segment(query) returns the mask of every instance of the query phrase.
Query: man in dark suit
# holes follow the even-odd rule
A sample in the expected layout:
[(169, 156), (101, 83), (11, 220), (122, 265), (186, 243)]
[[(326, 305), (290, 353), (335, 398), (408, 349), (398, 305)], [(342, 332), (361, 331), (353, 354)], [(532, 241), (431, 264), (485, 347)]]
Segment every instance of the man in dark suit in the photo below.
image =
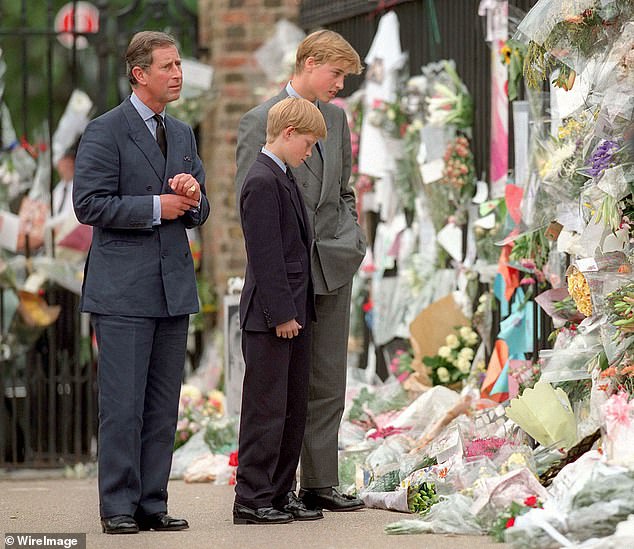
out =
[(315, 103), (323, 115), (327, 126), (328, 137), (316, 145), (316, 153), (292, 171), (303, 195), (314, 232), (314, 243), (311, 249), (311, 262), (316, 298), (316, 310), (318, 321), (313, 327), (308, 413), (301, 457), (300, 476), (302, 501), (293, 493), (289, 494), (298, 514), (304, 513), (306, 508), (348, 511), (363, 508), (363, 501), (339, 493), (335, 488), (338, 484), (338, 432), (345, 402), (347, 354), (352, 279), (365, 254), (365, 238), (357, 220), (354, 192), (350, 186), (351, 162), (351, 145), (345, 111), (329, 103), (343, 87), (346, 74), (362, 72), (359, 56), (347, 41), (336, 32), (322, 29), (306, 37), (298, 47), (293, 78), (278, 95), (249, 111), (242, 117), (238, 131), (236, 189), (238, 197), (247, 172), (264, 143), (267, 113), (272, 106), (289, 96), (301, 97)]
[(181, 62), (174, 38), (164, 33), (144, 31), (133, 36), (126, 54), (127, 73), (134, 92), (117, 107), (92, 121), (83, 134), (77, 156), (72, 202), (79, 222), (94, 226), (90, 252), (87, 258), (80, 310), (91, 313), (99, 351), (98, 377), (99, 393), (99, 483), (100, 513), (103, 531), (110, 534), (135, 533), (141, 530), (181, 530), (188, 527), (187, 521), (167, 515), (167, 484), (170, 470), (188, 326), (188, 315), (199, 310), (195, 276), (186, 229), (203, 224), (210, 212), (204, 186), (204, 173), (191, 127), (165, 114), (166, 104), (178, 98), (182, 84)]
[(298, 514), (289, 504), (288, 494), (291, 489), (299, 459), (306, 420), (310, 358), (311, 323), (314, 319), (314, 296), (311, 276), (310, 253), (312, 233), (302, 196), (287, 166), (297, 166), (310, 155), (315, 143), (326, 136), (326, 126), (322, 115), (314, 105), (300, 98), (287, 98), (271, 108), (268, 115), (267, 141), (247, 175), (241, 194), (240, 213), (247, 254), (246, 277), (240, 303), (242, 346), (246, 368), (243, 386), (235, 501), (232, 518), (236, 524), (267, 524), (324, 518), (321, 512), (306, 509)]

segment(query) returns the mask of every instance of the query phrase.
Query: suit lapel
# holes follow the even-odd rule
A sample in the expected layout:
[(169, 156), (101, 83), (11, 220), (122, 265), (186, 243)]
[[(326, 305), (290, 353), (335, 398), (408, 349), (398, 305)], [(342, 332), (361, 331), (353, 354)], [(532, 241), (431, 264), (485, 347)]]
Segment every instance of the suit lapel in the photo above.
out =
[[(184, 137), (182, 133), (171, 117), (165, 116), (167, 140), (167, 156), (165, 170), (165, 174), (173, 174), (181, 172), (180, 166), (182, 166), (182, 154), (185, 149), (184, 144)], [(167, 186), (167, 178), (164, 179), (163, 186)], [(164, 193), (167, 189), (163, 189)]]
[(303, 230), (306, 234), (306, 221), (303, 214), (303, 210), (299, 195), (299, 190), (296, 183), (292, 182), (275, 161), (265, 154), (260, 152), (257, 160), (268, 166), (272, 170), (283, 187), (287, 190), (289, 194), (298, 219)]
[[(123, 105), (123, 111), (129, 126), (129, 134), (132, 141), (136, 144), (147, 159), (152, 168), (161, 181), (163, 182), (165, 174), (166, 161), (161, 152), (156, 141), (148, 129), (144, 121), (138, 113), (128, 98)], [(170, 138), (168, 132), (168, 157), (169, 155), (169, 148)]]

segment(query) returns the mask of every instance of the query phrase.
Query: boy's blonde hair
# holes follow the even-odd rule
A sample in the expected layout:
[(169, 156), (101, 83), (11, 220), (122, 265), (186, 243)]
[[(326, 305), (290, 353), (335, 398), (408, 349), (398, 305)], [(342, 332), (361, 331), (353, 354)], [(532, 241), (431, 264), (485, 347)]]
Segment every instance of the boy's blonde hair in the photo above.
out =
[(362, 65), (358, 54), (354, 49), (341, 35), (334, 31), (328, 30), (320, 30), (312, 33), (302, 40), (298, 47), (296, 54), (295, 74), (299, 74), (303, 71), (305, 62), (309, 57), (313, 57), (318, 65), (329, 63), (342, 67), (347, 74), (360, 74), (362, 71)]
[(299, 134), (308, 134), (312, 135), (318, 139), (325, 139), (327, 133), (325, 121), (322, 114), (316, 106), (306, 99), (294, 97), (288, 97), (271, 107), (268, 113), (267, 124), (267, 143), (273, 142), (282, 132), (285, 128), (292, 126)]

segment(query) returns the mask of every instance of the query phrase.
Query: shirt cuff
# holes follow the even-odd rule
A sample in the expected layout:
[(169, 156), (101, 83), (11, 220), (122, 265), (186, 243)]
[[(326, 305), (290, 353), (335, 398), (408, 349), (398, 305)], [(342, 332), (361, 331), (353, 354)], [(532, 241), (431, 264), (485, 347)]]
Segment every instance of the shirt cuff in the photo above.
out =
[(153, 195), (153, 213), (152, 226), (161, 225), (161, 204), (159, 195)]

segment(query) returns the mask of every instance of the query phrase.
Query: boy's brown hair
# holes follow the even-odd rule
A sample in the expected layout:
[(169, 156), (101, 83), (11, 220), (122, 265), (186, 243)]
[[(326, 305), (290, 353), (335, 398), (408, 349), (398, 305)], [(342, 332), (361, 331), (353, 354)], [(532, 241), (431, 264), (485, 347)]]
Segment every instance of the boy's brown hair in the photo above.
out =
[(295, 70), (296, 74), (300, 74), (303, 70), (306, 59), (313, 57), (318, 65), (329, 63), (340, 66), (349, 74), (360, 74), (362, 71), (362, 65), (358, 54), (354, 49), (341, 35), (334, 31), (328, 30), (320, 30), (312, 33), (302, 40), (297, 49)]
[(295, 97), (288, 97), (271, 107), (268, 113), (267, 124), (267, 143), (271, 143), (280, 135), (285, 128), (292, 126), (299, 134), (308, 134), (312, 135), (318, 139), (325, 139), (327, 133), (325, 121), (322, 114), (316, 106), (306, 99)]

